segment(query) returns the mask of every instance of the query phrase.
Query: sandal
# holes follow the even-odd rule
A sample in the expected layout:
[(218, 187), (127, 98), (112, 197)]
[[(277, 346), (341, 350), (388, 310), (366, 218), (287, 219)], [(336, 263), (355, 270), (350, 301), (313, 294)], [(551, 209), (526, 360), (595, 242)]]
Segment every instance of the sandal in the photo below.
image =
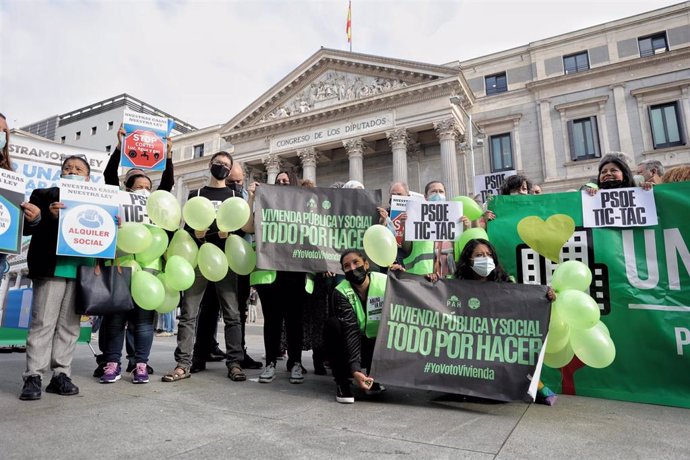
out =
[(162, 382), (173, 382), (189, 378), (191, 376), (190, 369), (177, 366), (173, 371), (171, 371), (162, 377)]
[(229, 378), (233, 381), (245, 381), (246, 379), (246, 375), (241, 368), (242, 367), (237, 366), (233, 366), (228, 368), (228, 378)]

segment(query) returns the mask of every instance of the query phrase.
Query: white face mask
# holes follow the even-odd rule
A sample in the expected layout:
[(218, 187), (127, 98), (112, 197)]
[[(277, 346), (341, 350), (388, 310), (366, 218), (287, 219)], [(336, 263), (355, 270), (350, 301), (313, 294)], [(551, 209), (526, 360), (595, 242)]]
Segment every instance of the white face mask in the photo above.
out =
[(65, 175), (61, 175), (62, 180), (63, 179), (80, 181), (84, 181), (86, 180), (86, 176), (71, 174), (67, 174)]
[(473, 261), (471, 268), (476, 274), (482, 277), (487, 277), (495, 268), (495, 264), (492, 257), (476, 257)]
[(149, 190), (145, 189), (140, 189), (132, 191), (132, 193), (140, 196), (149, 197), (151, 193)]
[(445, 201), (446, 199), (445, 194), (439, 193), (435, 193), (431, 195), (430, 195), (428, 199), (428, 201), (434, 202), (439, 201)]

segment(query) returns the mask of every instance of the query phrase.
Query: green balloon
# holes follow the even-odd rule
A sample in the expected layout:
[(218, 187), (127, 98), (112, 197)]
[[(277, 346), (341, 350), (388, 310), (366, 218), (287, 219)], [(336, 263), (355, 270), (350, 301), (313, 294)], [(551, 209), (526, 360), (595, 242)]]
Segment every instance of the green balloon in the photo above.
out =
[(472, 221), (479, 219), (484, 213), (481, 207), (475, 200), (468, 196), (457, 196), (453, 198), (452, 197), (452, 201), (461, 202), (463, 205), (463, 215)]
[(207, 230), (216, 218), (216, 213), (214, 205), (207, 197), (197, 196), (188, 200), (185, 204), (182, 211), (185, 222), (194, 230)]
[(610, 337), (610, 332), (607, 326), (600, 320), (592, 327), (599, 330)]
[(570, 326), (563, 320), (555, 309), (552, 309), (548, 333), (548, 339), (546, 349), (546, 353), (555, 353), (563, 349), (568, 343), (570, 336)]
[(163, 303), (165, 296), (165, 288), (158, 278), (152, 274), (143, 270), (132, 273), (131, 288), (132, 297), (138, 306), (145, 310), (153, 310), (157, 308)]
[(207, 280), (215, 282), (222, 280), (227, 274), (229, 268), (227, 259), (222, 251), (218, 247), (211, 243), (205, 243), (199, 248), (198, 259), (198, 266), (201, 273)]
[(161, 190), (157, 190), (150, 195), (147, 201), (147, 213), (150, 220), (156, 225), (170, 231), (174, 231), (180, 227), (181, 209), (176, 197), (169, 192)]
[(556, 292), (560, 292), (564, 290), (571, 289), (581, 291), (586, 291), (590, 286), (592, 279), (592, 275), (589, 267), (580, 261), (570, 260), (559, 264), (553, 274), (551, 280), (551, 285)]
[(395, 261), (397, 253), (397, 243), (394, 235), (388, 228), (382, 225), (376, 224), (368, 228), (365, 233), (363, 239), (363, 246), (367, 256), (375, 263), (381, 267), (388, 267)]
[(183, 229), (179, 229), (175, 233), (172, 238), (165, 256), (169, 259), (172, 256), (176, 255), (181, 257), (191, 264), (192, 268), (196, 267), (197, 263), (198, 245), (187, 231)]
[(256, 253), (249, 243), (238, 235), (231, 234), (226, 241), (225, 246), (225, 255), (229, 266), (232, 271), (239, 275), (248, 275), (253, 271), (256, 265)]
[(132, 256), (127, 256), (131, 258), (128, 258), (122, 261), (116, 260), (116, 264), (118, 264), (123, 267), (128, 267), (132, 269), (132, 273), (142, 270), (140, 264), (134, 259), (130, 257)]
[(483, 228), (471, 228), (464, 231), (463, 232), (459, 240), (455, 244), (455, 255), (457, 259), (467, 243), (468, 242), (473, 239), (482, 239), (489, 240), (488, 235)]
[(216, 221), (217, 226), (220, 231), (229, 232), (236, 231), (245, 225), (249, 219), (251, 211), (247, 202), (243, 199), (239, 197), (232, 197), (224, 201), (217, 210)]
[(127, 253), (137, 253), (142, 251), (150, 245), (152, 240), (152, 236), (148, 229), (141, 223), (128, 222), (123, 224), (118, 230), (117, 235), (117, 247), (121, 250)]
[(189, 262), (180, 256), (172, 256), (166, 262), (164, 279), (167, 289), (178, 291), (183, 291), (189, 289), (193, 284), (196, 276), (193, 268)]
[(147, 227), (151, 234), (152, 238), (151, 243), (145, 250), (140, 252), (135, 255), (137, 261), (144, 265), (149, 263), (162, 256), (165, 252), (169, 243), (169, 239), (167, 233), (159, 227), (153, 226), (147, 226)]
[(176, 309), (180, 301), (180, 292), (176, 290), (172, 289), (167, 286), (166, 279), (167, 276), (163, 273), (161, 273), (156, 276), (163, 284), (165, 288), (165, 297), (163, 303), (155, 310), (161, 314), (170, 312)]
[(577, 290), (568, 289), (558, 293), (556, 300), (552, 304), (552, 309), (573, 329), (588, 329), (592, 327), (599, 321), (600, 315), (599, 307), (594, 299), (585, 293)]
[(571, 333), (570, 343), (575, 353), (580, 360), (587, 365), (594, 368), (604, 368), (610, 365), (614, 361), (616, 354), (615, 346), (610, 336), (600, 327), (593, 327), (588, 329), (574, 330)]
[(574, 353), (570, 343), (567, 343), (564, 348), (554, 353), (545, 353), (544, 358), (544, 364), (549, 367), (556, 369), (562, 368), (563, 367), (570, 363), (574, 356)]

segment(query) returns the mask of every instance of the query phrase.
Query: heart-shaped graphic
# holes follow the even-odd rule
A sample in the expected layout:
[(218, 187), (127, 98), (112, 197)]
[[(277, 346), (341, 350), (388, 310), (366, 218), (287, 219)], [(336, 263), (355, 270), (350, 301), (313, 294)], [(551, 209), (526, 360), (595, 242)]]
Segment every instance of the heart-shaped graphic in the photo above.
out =
[(520, 237), (529, 247), (539, 254), (555, 263), (559, 262), (561, 248), (570, 239), (574, 232), (575, 228), (575, 222), (570, 216), (562, 214), (556, 214), (551, 216), (545, 221), (536, 216), (529, 216), (524, 218), (518, 223), (517, 230)]

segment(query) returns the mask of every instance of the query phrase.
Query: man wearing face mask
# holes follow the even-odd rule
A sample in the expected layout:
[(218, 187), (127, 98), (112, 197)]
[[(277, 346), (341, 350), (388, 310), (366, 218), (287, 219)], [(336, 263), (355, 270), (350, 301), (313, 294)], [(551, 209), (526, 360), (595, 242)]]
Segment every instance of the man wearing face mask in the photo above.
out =
[[(185, 292), (181, 305), (181, 317), (178, 325), (177, 346), (175, 353), (176, 367), (161, 379), (165, 382), (173, 382), (190, 377), (196, 329), (197, 316), (208, 282), (201, 274), (197, 266), (194, 284)], [(225, 278), (215, 283), (212, 288), (216, 292), (225, 326), (226, 365), (228, 370), (228, 378), (234, 381), (246, 381), (246, 376), (240, 365), (244, 357), (241, 342), (241, 330), (239, 309), (237, 297), (237, 275), (229, 269)], [(222, 151), (212, 156), (208, 166), (211, 174), (208, 185), (190, 193), (189, 197), (202, 196), (210, 200), (216, 208), (227, 199), (233, 197), (234, 193), (226, 185), (225, 181), (233, 166), (233, 158), (228, 152)], [(206, 242), (213, 244), (223, 250), (228, 233), (219, 231), (214, 220), (209, 229), (198, 231), (185, 224), (185, 229), (191, 234), (199, 246)], [(251, 220), (241, 230), (250, 231), (252, 226)]]
[[(387, 277), (380, 273), (369, 271), (369, 263), (365, 255), (360, 250), (347, 250), (339, 259), (346, 278), (336, 286), (332, 299), (332, 310), (334, 314), (326, 323), (324, 330), (324, 343), (336, 384), (336, 401), (340, 403), (355, 403), (354, 395), (350, 386), (350, 378), (354, 379), (357, 387), (369, 394), (379, 393), (386, 390), (369, 375), (377, 332), (381, 317)], [(389, 269), (401, 269), (396, 264)]]

